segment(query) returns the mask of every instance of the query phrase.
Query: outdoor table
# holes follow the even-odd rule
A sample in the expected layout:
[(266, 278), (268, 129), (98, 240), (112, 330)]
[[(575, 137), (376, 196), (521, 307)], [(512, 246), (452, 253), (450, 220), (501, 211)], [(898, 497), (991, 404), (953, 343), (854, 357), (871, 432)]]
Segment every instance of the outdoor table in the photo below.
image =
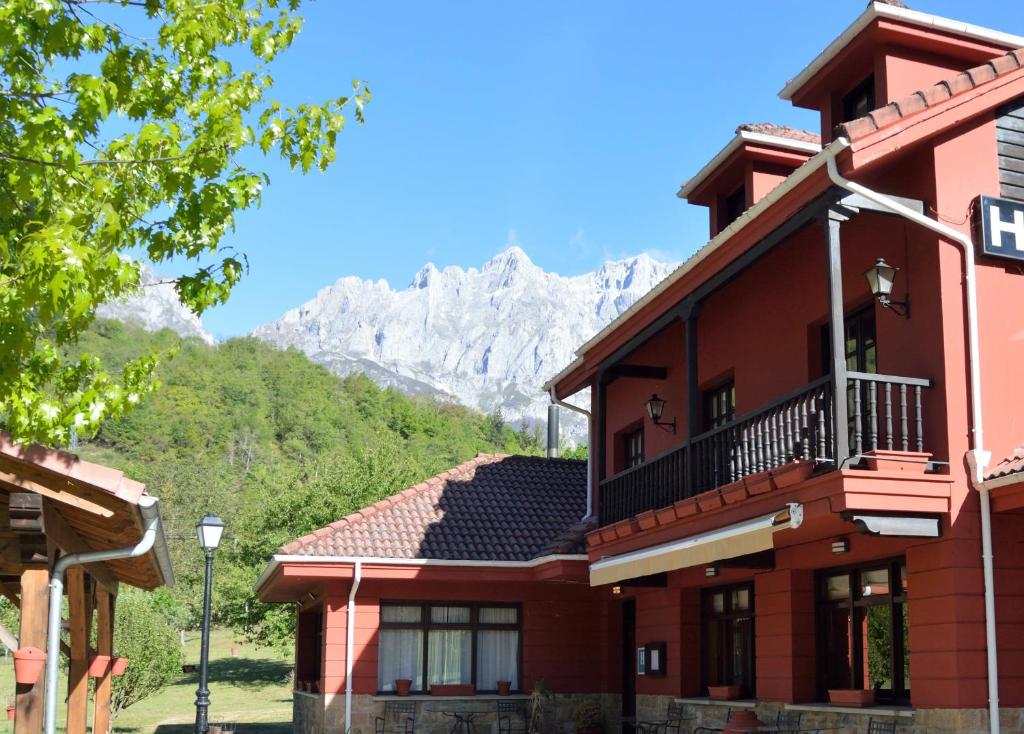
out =
[(476, 734), (475, 719), (495, 713), (493, 706), (483, 707), (471, 704), (460, 706), (455, 702), (446, 707), (440, 703), (437, 708), (431, 707), (431, 710), (435, 710), (443, 716), (452, 720), (450, 734)]

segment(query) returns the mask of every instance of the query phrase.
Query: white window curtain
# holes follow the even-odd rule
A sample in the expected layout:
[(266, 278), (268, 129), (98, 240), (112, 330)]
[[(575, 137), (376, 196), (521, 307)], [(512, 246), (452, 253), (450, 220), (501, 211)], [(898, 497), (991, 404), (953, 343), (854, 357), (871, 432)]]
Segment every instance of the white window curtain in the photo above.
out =
[(513, 607), (484, 607), (479, 609), (479, 622), (482, 624), (516, 624), (518, 620), (518, 610)]
[(513, 688), (518, 688), (518, 632), (513, 630), (480, 630), (477, 637), (477, 688), (481, 690), (496, 690), (498, 680), (511, 681)]
[(472, 633), (468, 630), (431, 630), (428, 639), (428, 659), (429, 663), (428, 680), (431, 685), (468, 684), (472, 683)]
[(395, 679), (408, 679), (412, 681), (412, 690), (423, 690), (422, 679), (423, 634), (421, 630), (386, 629), (380, 631), (378, 657), (378, 690), (387, 692), (395, 691)]
[(435, 624), (469, 624), (471, 620), (471, 611), (469, 607), (444, 607), (436, 606), (431, 608), (431, 622)]

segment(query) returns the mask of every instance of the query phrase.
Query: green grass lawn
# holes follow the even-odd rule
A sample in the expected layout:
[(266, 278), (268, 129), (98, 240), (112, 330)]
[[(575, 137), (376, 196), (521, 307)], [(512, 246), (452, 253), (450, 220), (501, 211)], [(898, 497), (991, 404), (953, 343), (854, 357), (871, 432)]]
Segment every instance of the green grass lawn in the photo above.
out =
[[(292, 664), (292, 656), (240, 643), (238, 657), (231, 657), (230, 650), (234, 643), (231, 631), (215, 630), (211, 636), (209, 685), (211, 692), (210, 723), (235, 723), (238, 734), (292, 734), (291, 688), (289, 677)], [(198, 674), (182, 674), (175, 683), (154, 696), (126, 709), (114, 722), (114, 731), (129, 734), (192, 734), (195, 716), (195, 692), (198, 686)], [(4, 703), (13, 696), (15, 687), (13, 665), (9, 657), (0, 664), (0, 692)], [(198, 664), (200, 639), (199, 632), (186, 633), (185, 662)], [(66, 678), (62, 675), (58, 711), (58, 729), (62, 732), (66, 713), (65, 699), (67, 688)], [(0, 733), (12, 731), (12, 726), (0, 714)], [(93, 708), (90, 701), (90, 723)]]
[[(209, 682), (211, 703), (209, 717), (211, 723), (234, 723), (239, 734), (292, 734), (292, 701), (290, 678), (292, 656), (239, 643), (239, 656), (231, 657), (230, 649), (234, 643), (231, 631), (216, 630), (211, 633)], [(193, 730), (195, 715), (195, 693), (198, 686), (198, 674), (184, 674), (174, 684), (155, 696), (126, 709), (114, 723), (114, 731), (135, 734), (190, 734)], [(199, 633), (186, 633), (185, 662), (198, 664), (200, 639)]]

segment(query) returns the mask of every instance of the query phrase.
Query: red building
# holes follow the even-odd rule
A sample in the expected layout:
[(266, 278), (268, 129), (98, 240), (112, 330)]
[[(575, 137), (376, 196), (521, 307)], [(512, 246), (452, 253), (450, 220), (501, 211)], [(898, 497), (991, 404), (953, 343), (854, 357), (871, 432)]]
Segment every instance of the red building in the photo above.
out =
[[(567, 705), (580, 695), (598, 696), (608, 719), (663, 719), (669, 703), (682, 700), (703, 720), (722, 720), (727, 708), (752, 708), (766, 721), (784, 711), (811, 723), (864, 731), (870, 719), (896, 720), (906, 732), (1024, 732), (1024, 556), (1019, 545), (1024, 500), (1020, 379), (1024, 350), (1024, 54), (1024, 38), (875, 2), (781, 91), (781, 98), (820, 113), (820, 135), (772, 125), (746, 125), (678, 194), (692, 204), (709, 207), (711, 239), (693, 257), (577, 352), (579, 358), (550, 382), (552, 398), (562, 402), (589, 388), (592, 459), (585, 481), (568, 461), (510, 459), (478, 462), (464, 481), (445, 476), (303, 541), (274, 559), (260, 583), (261, 597), (272, 601), (308, 600), (300, 610), (298, 665), (313, 704), (297, 703), (301, 731), (315, 729), (372, 731), (372, 716), (390, 696), (396, 646), (423, 647), (406, 672), (415, 694), (450, 680), (487, 694), (498, 656), (515, 691), (542, 677)], [(577, 549), (571, 541), (575, 515), (537, 516), (528, 509), (558, 485), (560, 496), (582, 498), (592, 526)], [(565, 552), (489, 550), (495, 538), (537, 537), (563, 539)], [(484, 527), (455, 510), (489, 493), (504, 497)], [(373, 522), (383, 512), (388, 528), (406, 523), (405, 545), (378, 548)], [(428, 542), (437, 526), (460, 542), (444, 550)], [(462, 656), (462, 664), (438, 672), (432, 657)], [(480, 641), (501, 631), (509, 650)], [(516, 473), (485, 477), (511, 461)], [(347, 626), (347, 610), (359, 610), (354, 630)]]

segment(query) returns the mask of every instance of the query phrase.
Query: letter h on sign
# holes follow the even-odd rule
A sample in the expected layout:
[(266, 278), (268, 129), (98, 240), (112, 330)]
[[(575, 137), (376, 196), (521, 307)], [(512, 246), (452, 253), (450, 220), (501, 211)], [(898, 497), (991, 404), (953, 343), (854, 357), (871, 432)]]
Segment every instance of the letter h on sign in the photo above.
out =
[(980, 240), (982, 254), (1019, 260), (1024, 260), (1024, 202), (1019, 202), (985, 196), (980, 196), (979, 208)]

